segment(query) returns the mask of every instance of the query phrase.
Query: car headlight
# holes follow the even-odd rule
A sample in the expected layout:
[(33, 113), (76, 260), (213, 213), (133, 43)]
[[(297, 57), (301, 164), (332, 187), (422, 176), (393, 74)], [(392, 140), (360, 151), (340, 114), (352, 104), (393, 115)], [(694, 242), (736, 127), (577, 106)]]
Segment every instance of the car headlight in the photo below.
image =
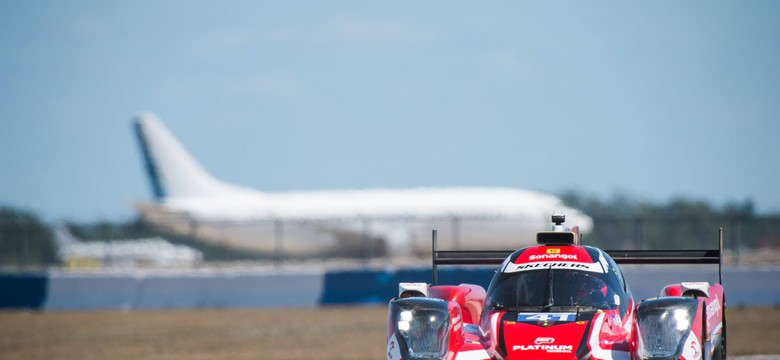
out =
[(405, 359), (441, 359), (446, 355), (448, 347), (450, 322), (447, 301), (439, 299), (419, 297), (396, 300), (390, 303), (391, 317), (395, 325), (394, 332), (399, 341), (401, 355)]
[(644, 359), (679, 359), (683, 349), (683, 343), (692, 326), (697, 312), (698, 302), (694, 299), (678, 297), (670, 297), (647, 300), (641, 303), (637, 309), (638, 349), (640, 357)]

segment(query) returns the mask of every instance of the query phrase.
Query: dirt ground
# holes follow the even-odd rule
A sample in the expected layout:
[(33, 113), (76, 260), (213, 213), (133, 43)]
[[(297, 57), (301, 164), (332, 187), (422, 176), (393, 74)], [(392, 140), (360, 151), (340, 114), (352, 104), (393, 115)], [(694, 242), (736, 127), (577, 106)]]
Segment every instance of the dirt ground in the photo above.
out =
[[(385, 350), (386, 307), (338, 307), (311, 309), (231, 309), (197, 310), (45, 312), (11, 311), (0, 312), (0, 359), (288, 359), (383, 359)], [(728, 350), (730, 355), (780, 354), (780, 309), (768, 308), (728, 309)]]

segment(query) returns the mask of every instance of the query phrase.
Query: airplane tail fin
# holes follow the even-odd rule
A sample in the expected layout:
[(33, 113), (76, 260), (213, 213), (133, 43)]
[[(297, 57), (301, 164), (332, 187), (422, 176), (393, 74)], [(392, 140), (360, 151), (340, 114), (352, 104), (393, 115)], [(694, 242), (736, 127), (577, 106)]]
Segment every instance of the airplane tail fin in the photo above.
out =
[(76, 238), (74, 237), (70, 231), (65, 223), (57, 223), (52, 227), (53, 237), (55, 244), (59, 247), (63, 248), (73, 244), (78, 244), (81, 242)]
[(68, 251), (68, 249), (75, 245), (81, 244), (81, 242), (74, 236), (72, 234), (65, 223), (58, 223), (53, 225), (51, 229), (53, 234), (53, 238), (55, 246), (55, 250), (58, 258), (62, 259)]
[(198, 197), (214, 195), (221, 191), (222, 184), (208, 173), (201, 166), (155, 115), (147, 112), (136, 116), (133, 123), (136, 136), (142, 153), (145, 169), (150, 181), (154, 197), (158, 201), (168, 198), (179, 198)]

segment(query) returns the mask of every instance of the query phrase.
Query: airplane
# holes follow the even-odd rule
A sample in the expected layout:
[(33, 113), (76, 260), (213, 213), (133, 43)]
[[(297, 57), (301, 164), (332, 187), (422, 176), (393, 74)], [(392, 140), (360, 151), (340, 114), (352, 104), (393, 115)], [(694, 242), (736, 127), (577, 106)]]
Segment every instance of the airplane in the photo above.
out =
[(184, 245), (174, 245), (160, 237), (155, 237), (135, 239), (119, 239), (84, 242), (78, 239), (73, 235), (64, 223), (53, 225), (52, 230), (57, 257), (64, 267), (71, 268), (122, 267), (191, 267), (203, 260), (203, 254), (199, 251)]
[(546, 226), (551, 212), (565, 212), (572, 222), (579, 224), (581, 232), (586, 233), (592, 226), (592, 219), (578, 210), (567, 207), (556, 196), (523, 189), (476, 187), (334, 190), (314, 191), (264, 192), (220, 181), (207, 172), (172, 134), (157, 116), (150, 112), (142, 112), (134, 118), (133, 125), (154, 197), (154, 202), (142, 201), (133, 204), (144, 221), (167, 231), (223, 246), (277, 256), (324, 256), (347, 257), (398, 256), (430, 253), (430, 230), (438, 228), (443, 240), (448, 237), (450, 243), (439, 244), (441, 248), (472, 249), (486, 246), (514, 248), (523, 245), (520, 240)]

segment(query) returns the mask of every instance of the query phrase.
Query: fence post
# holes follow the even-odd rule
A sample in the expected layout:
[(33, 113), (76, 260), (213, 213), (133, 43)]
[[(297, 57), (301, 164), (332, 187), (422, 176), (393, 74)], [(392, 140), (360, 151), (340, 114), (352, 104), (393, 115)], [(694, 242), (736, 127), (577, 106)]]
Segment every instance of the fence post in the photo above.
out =
[(373, 256), (373, 242), (370, 236), (370, 219), (366, 218), (361, 218), (362, 226), (362, 234), (363, 250), (364, 256), (367, 261), (371, 260)]
[(22, 240), (23, 253), (22, 272), (26, 272), (29, 262), (29, 255), (30, 225), (24, 224), (28, 226), (24, 226)]
[(645, 238), (645, 220), (640, 216), (636, 216), (634, 224), (634, 233), (635, 249), (643, 249), (647, 246)]
[(455, 250), (460, 250), (461, 246), (460, 239), (460, 218), (457, 216), (453, 216), (451, 219), (452, 233), (453, 245)]
[(735, 239), (734, 244), (734, 263), (737, 264), (739, 263), (739, 253), (742, 240), (742, 222), (739, 218), (736, 222), (734, 232)]
[(274, 222), (275, 246), (274, 251), (274, 258), (277, 264), (277, 265), (281, 265), (284, 259), (283, 244), (284, 246), (284, 233), (283, 235), (284, 228), (284, 224), (282, 220), (276, 219)]

